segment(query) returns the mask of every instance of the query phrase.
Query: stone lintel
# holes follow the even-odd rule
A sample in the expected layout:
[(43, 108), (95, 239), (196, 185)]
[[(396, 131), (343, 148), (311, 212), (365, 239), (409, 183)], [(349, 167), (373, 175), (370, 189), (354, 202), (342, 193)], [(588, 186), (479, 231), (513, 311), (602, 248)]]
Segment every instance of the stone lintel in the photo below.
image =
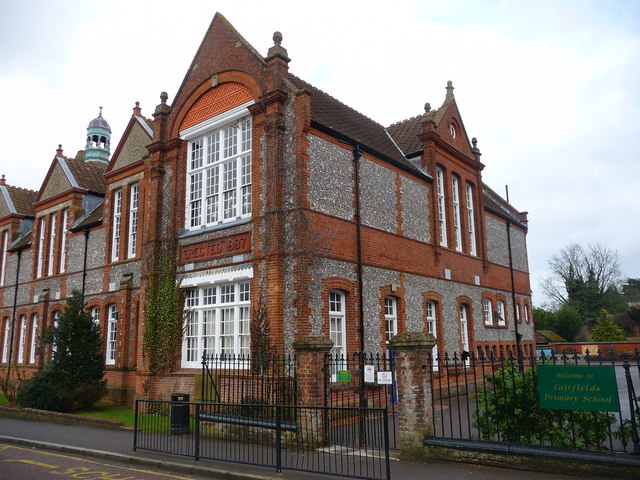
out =
[(429, 352), (436, 344), (436, 338), (431, 333), (425, 332), (403, 332), (391, 338), (389, 344), (394, 350), (399, 352), (408, 351), (414, 351)]
[(334, 342), (325, 336), (305, 336), (298, 339), (293, 342), (293, 347), (296, 353), (327, 353), (333, 346)]

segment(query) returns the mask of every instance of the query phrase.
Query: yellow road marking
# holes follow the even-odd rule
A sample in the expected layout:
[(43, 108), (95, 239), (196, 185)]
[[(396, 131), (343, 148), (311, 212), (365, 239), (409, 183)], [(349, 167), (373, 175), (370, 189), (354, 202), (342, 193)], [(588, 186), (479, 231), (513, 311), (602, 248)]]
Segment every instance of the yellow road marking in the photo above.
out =
[(23, 459), (0, 459), (0, 461), (7, 462), (14, 462), (30, 464), (37, 466), (40, 466), (45, 468), (49, 468), (53, 469), (58, 467), (57, 465), (53, 465), (47, 464), (33, 460)]
[[(46, 455), (74, 460), (87, 463), (119, 469), (129, 471), (148, 474), (158, 476), (179, 480), (192, 480), (192, 478), (179, 476), (146, 470), (127, 467), (121, 467), (117, 466), (71, 456), (37, 450), (15, 446), (2, 445), (3, 449), (14, 449), (21, 450), (35, 454)], [(10, 460), (13, 461), (22, 461), (25, 463), (32, 463), (37, 464), (39, 462), (24, 460)], [(49, 468), (59, 468), (58, 466), (45, 464), (39, 464), (41, 466), (46, 466)], [(1, 461), (8, 461), (6, 460), (0, 460)]]

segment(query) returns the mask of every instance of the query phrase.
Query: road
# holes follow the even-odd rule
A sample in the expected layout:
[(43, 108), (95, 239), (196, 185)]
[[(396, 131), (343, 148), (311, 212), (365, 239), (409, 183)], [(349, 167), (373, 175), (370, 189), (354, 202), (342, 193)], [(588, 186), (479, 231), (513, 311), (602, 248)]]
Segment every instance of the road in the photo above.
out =
[(135, 467), (108, 461), (100, 461), (79, 456), (48, 452), (37, 448), (27, 448), (5, 444), (0, 444), (0, 480), (30, 480), (34, 479), (45, 480), (80, 479), (103, 480), (199, 480), (206, 477), (169, 473), (150, 467)]

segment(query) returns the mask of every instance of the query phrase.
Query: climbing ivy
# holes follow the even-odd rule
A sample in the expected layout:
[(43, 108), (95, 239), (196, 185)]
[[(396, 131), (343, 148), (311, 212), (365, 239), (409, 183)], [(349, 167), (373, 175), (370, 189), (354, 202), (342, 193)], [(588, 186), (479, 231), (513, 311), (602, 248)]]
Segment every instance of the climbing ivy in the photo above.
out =
[(179, 283), (176, 279), (176, 246), (173, 240), (163, 240), (157, 252), (152, 272), (150, 272), (145, 306), (144, 355), (149, 373), (156, 375), (161, 375), (171, 371), (177, 361), (182, 340), (184, 313), (184, 300)]

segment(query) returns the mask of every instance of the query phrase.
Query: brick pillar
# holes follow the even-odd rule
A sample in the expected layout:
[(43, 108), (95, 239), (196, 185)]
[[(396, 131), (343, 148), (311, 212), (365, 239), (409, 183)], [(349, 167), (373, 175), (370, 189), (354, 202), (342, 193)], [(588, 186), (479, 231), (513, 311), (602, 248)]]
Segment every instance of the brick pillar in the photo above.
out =
[[(296, 369), (298, 406), (320, 407), (324, 405), (324, 367), (325, 355), (333, 346), (333, 341), (324, 336), (305, 336), (294, 341), (293, 346), (296, 356)], [(308, 446), (323, 444), (324, 437), (325, 412), (320, 409), (301, 409), (298, 418), (298, 427), (302, 432), (302, 437)]]
[(397, 335), (389, 342), (396, 354), (396, 377), (398, 390), (399, 418), (399, 432), (400, 448), (403, 455), (410, 458), (416, 456), (422, 448), (425, 435), (432, 435), (434, 431), (432, 408), (432, 386), (430, 380), (429, 365), (427, 361), (427, 356), (436, 343), (436, 339), (432, 334), (425, 332), (404, 332)]

